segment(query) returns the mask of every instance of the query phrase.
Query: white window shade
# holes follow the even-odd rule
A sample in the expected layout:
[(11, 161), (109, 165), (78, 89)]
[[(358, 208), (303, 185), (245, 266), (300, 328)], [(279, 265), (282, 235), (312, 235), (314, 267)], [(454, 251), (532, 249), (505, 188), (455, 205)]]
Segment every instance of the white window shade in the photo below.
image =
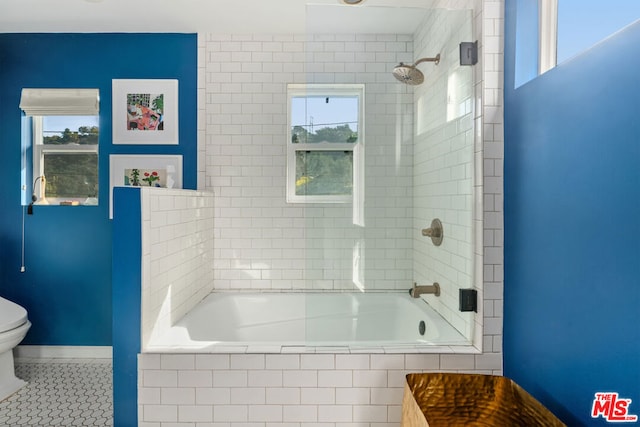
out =
[(71, 115), (80, 116), (99, 115), (99, 89), (39, 89), (23, 88), (21, 96), (20, 107), (27, 116), (60, 116)]

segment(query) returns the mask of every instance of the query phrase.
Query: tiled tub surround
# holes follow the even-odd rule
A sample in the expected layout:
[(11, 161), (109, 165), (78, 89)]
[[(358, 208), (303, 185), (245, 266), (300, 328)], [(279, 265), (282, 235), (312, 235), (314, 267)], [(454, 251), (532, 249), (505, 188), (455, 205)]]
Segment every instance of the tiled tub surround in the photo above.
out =
[[(382, 351), (387, 352), (477, 352), (476, 348), (469, 345), (469, 341), (460, 335), (436, 313), (432, 311), (433, 321), (425, 314), (424, 319), (428, 328), (439, 323), (444, 335), (456, 339), (437, 339), (426, 342), (403, 342), (396, 340), (384, 343), (367, 342), (363, 349), (362, 343), (307, 342), (308, 335), (301, 338), (289, 337), (280, 341), (265, 337), (266, 343), (254, 342), (213, 342), (222, 340), (213, 338), (205, 346), (201, 340), (191, 337), (187, 341), (178, 339), (174, 342), (167, 337), (179, 330), (181, 336), (185, 334), (180, 323), (184, 316), (199, 316), (202, 312), (201, 301), (212, 292), (211, 269), (212, 263), (211, 254), (213, 230), (213, 194), (201, 191), (142, 188), (139, 192), (141, 211), (142, 268), (141, 317), (142, 321), (141, 346), (142, 352), (204, 352), (231, 353), (344, 352)], [(281, 290), (262, 290), (262, 295), (296, 300), (292, 304), (306, 310), (307, 319), (299, 316), (297, 320), (308, 326), (315, 320), (309, 312), (320, 308), (309, 303), (314, 294)], [(230, 319), (216, 317), (218, 309), (199, 321), (199, 327), (225, 328), (234, 323), (232, 317), (241, 317), (238, 321), (244, 325), (251, 320), (243, 315), (240, 306), (238, 313), (229, 312)], [(336, 300), (330, 304), (331, 311), (341, 304), (350, 309), (364, 306), (364, 301), (352, 300), (359, 295), (334, 291), (325, 295)], [(379, 310), (394, 306), (394, 295), (387, 292), (375, 292), (367, 301), (375, 300), (386, 305), (375, 308)], [(221, 290), (227, 294), (228, 304), (238, 305), (248, 290)], [(350, 325), (366, 321), (357, 314), (348, 313)], [(406, 293), (395, 293), (403, 302), (418, 303)], [(399, 319), (406, 310), (402, 308), (399, 313), (390, 312), (390, 322)], [(417, 332), (418, 322), (408, 322), (402, 327)], [(273, 314), (279, 317), (288, 307), (284, 307)], [(273, 310), (277, 305), (273, 299), (268, 308)], [(265, 318), (261, 323), (268, 324), (274, 319)], [(331, 329), (335, 327), (329, 324), (324, 328)], [(191, 335), (192, 330), (188, 328), (187, 335)], [(231, 330), (224, 335), (236, 333)], [(241, 294), (234, 298), (233, 293)]]
[(162, 333), (212, 291), (213, 236), (213, 195), (209, 192), (185, 190), (169, 190), (142, 187), (140, 192), (142, 217), (142, 348), (153, 335)]
[[(401, 392), (405, 373), (425, 371), (468, 372), (502, 374), (503, 233), (502, 184), (503, 136), (502, 108), (503, 32), (503, 0), (478, 0), (474, 16), (474, 38), (480, 42), (480, 62), (475, 68), (479, 104), (474, 117), (477, 145), (474, 155), (481, 159), (483, 187), (474, 186), (476, 207), (474, 219), (477, 223), (475, 243), (482, 242), (483, 263), (474, 265), (477, 280), (483, 281), (483, 304), (477, 317), (482, 324), (482, 354), (139, 354), (138, 417), (142, 427), (223, 425), (228, 426), (289, 426), (293, 427), (398, 425), (400, 418)], [(216, 144), (239, 136), (242, 125), (236, 119), (235, 130), (221, 133), (222, 125), (210, 116), (216, 112), (215, 100), (223, 85), (234, 92), (226, 95), (240, 100), (242, 84), (228, 82), (215, 89), (216, 81), (208, 81), (207, 72), (218, 66), (213, 59), (222, 52), (209, 44), (209, 35), (199, 35), (199, 46), (202, 59), (200, 67), (202, 98), (207, 100), (200, 113), (207, 118), (206, 152), (206, 186), (220, 190), (231, 185), (232, 175), (221, 175), (223, 166), (233, 170), (231, 154), (226, 154), (225, 165), (216, 164), (216, 157), (231, 149), (229, 142), (218, 148)], [(217, 273), (216, 284), (231, 288), (231, 277), (237, 277), (243, 287), (259, 286), (258, 280), (271, 280), (271, 271), (256, 273), (250, 276), (234, 273), (230, 257), (217, 265), (227, 271)], [(237, 197), (244, 191), (240, 188), (225, 188), (229, 208), (251, 207), (252, 201)], [(291, 218), (274, 224), (284, 228), (274, 238), (282, 235), (296, 224), (301, 228), (305, 222)], [(247, 151), (258, 149), (260, 155), (267, 155), (272, 150), (280, 154), (279, 147), (264, 148), (259, 145), (260, 137), (255, 136), (256, 146), (240, 148)], [(270, 54), (294, 55), (283, 48)], [(445, 8), (453, 1), (445, 0), (437, 3)], [(273, 266), (292, 267), (283, 261)], [(225, 42), (235, 41), (230, 35)], [(258, 94), (256, 101), (266, 98)], [(230, 216), (225, 224), (232, 225)], [(285, 114), (278, 108), (275, 114)], [(216, 229), (219, 238), (222, 229)]]
[[(428, 31), (417, 34), (204, 35), (206, 48), (207, 185), (216, 195), (216, 222), (214, 290), (226, 290), (408, 290), (416, 279), (426, 284), (437, 280), (444, 291), (436, 304), (450, 322), (471, 340), (475, 324), (474, 315), (458, 313), (458, 288), (480, 286), (472, 282), (474, 256), (472, 227), (474, 152), (472, 73), (458, 66), (458, 43), (472, 38), (473, 11), (438, 10), (428, 14), (424, 24)], [(285, 199), (287, 102), (287, 83), (361, 83), (365, 84), (364, 127), (364, 226), (354, 224), (351, 204), (287, 204)], [(396, 82), (390, 71), (399, 62), (412, 63), (418, 58), (442, 53), (441, 65), (426, 64), (424, 90)], [(445, 222), (446, 238), (442, 248), (427, 248), (419, 232), (437, 216)], [(415, 122), (428, 127), (415, 137)], [(474, 337), (480, 347), (480, 332)]]

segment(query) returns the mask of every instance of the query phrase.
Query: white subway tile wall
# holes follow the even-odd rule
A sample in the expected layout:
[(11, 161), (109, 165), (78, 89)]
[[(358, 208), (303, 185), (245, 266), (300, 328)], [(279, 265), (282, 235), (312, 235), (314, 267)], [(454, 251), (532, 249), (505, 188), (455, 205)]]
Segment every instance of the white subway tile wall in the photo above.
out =
[(206, 40), (203, 34), (197, 34), (197, 49), (198, 53), (197, 64), (197, 115), (198, 113), (197, 122), (197, 190), (204, 190), (206, 186), (206, 122), (206, 80), (205, 76), (206, 70), (205, 64), (206, 58)]
[(212, 290), (213, 278), (212, 266), (213, 260), (213, 194), (201, 191), (160, 189), (141, 187), (142, 225), (142, 347), (144, 348), (154, 334), (160, 334), (173, 324), (172, 322), (181, 317)]
[(499, 371), (500, 362), (486, 360), (479, 367), (474, 355), (300, 355), (266, 354), (248, 356), (240, 354), (192, 354), (188, 355), (154, 354), (139, 355), (140, 368), (138, 397), (140, 426), (157, 427), (170, 425), (187, 426), (207, 426), (222, 423), (239, 426), (250, 424), (279, 426), (292, 425), (303, 427), (325, 423), (333, 427), (345, 423), (361, 426), (388, 424), (396, 427), (399, 423), (402, 397), (406, 374), (433, 370), (492, 374)]
[[(503, 169), (504, 147), (503, 106), (504, 63), (504, 0), (482, 0), (483, 14), (476, 24), (481, 26), (483, 32), (478, 35), (484, 85), (478, 88), (477, 99), (482, 100), (483, 117), (476, 118), (476, 132), (482, 132), (482, 146), (475, 151), (483, 161), (485, 182), (490, 181), (494, 184), (490, 188), (485, 184), (484, 191), (477, 194), (475, 201), (482, 204), (481, 208), (474, 210), (475, 222), (485, 225), (475, 228), (478, 233), (483, 232), (475, 241), (483, 240), (483, 263), (477, 263), (476, 268), (481, 269), (475, 274), (476, 280), (483, 282), (482, 296), (485, 308), (489, 307), (491, 311), (476, 319), (485, 323), (476, 329), (475, 334), (484, 329), (483, 340), (484, 353), (502, 353), (504, 268), (503, 267)], [(488, 120), (487, 111), (501, 111)]]
[[(412, 36), (408, 34), (330, 35), (229, 35), (207, 34), (206, 39), (206, 80), (207, 154), (206, 167), (207, 187), (216, 193), (216, 226), (214, 288), (218, 290), (275, 289), (354, 290), (354, 269), (359, 283), (370, 289), (410, 289), (412, 281), (412, 240), (410, 234), (413, 211), (411, 188), (412, 170), (413, 94), (394, 80), (389, 70), (400, 61), (410, 62), (413, 55)], [(366, 173), (364, 219), (366, 227), (355, 226), (352, 204), (287, 204), (285, 198), (287, 102), (286, 91), (288, 83), (366, 83), (364, 137)]]
[[(477, 232), (474, 238), (474, 278), (484, 303), (476, 317), (475, 342), (482, 341), (483, 354), (321, 354), (326, 358), (310, 359), (308, 354), (259, 354), (254, 368), (248, 366), (242, 354), (215, 354), (173, 355), (143, 354), (139, 356), (139, 425), (145, 427), (167, 427), (242, 426), (279, 427), (398, 426), (401, 415), (401, 391), (405, 373), (427, 371), (446, 371), (502, 374), (502, 306), (503, 302), (502, 225), (502, 185), (503, 129), (501, 113), (489, 120), (482, 113), (487, 109), (502, 110), (504, 0), (475, 0), (473, 40), (478, 40), (480, 62), (474, 67), (475, 79), (475, 166), (480, 178), (495, 180), (492, 188), (482, 187), (481, 179), (474, 180), (475, 202), (473, 217)], [(252, 146), (239, 149), (274, 157), (271, 163), (278, 163), (285, 147), (272, 144), (273, 136), (253, 135), (246, 139), (240, 131), (245, 130), (230, 117), (210, 117), (230, 108), (232, 100), (249, 99), (262, 105), (262, 114), (285, 115), (277, 94), (241, 90), (243, 83), (231, 81), (237, 77), (208, 74), (239, 66), (225, 63), (243, 52), (222, 51), (216, 44), (239, 43), (228, 36), (223, 40), (207, 42), (206, 59), (206, 153), (207, 187), (215, 190), (235, 215), (225, 217), (215, 230), (218, 237), (238, 218), (247, 224), (262, 220), (263, 207), (253, 205), (253, 199), (241, 197), (243, 189), (232, 186), (232, 181), (252, 175), (244, 175), (243, 166), (232, 164), (232, 140)], [(270, 63), (272, 59), (288, 66), (265, 65), (263, 73), (302, 73), (304, 62), (301, 40), (290, 41), (289, 36), (247, 36), (245, 41), (263, 42), (262, 52), (250, 52), (253, 60)], [(284, 254), (280, 247), (270, 247), (273, 266), (251, 265), (250, 258), (246, 265), (260, 271), (259, 277), (238, 274), (242, 287), (280, 284), (283, 274), (272, 268), (293, 269), (292, 258), (277, 258)], [(267, 219), (275, 230), (262, 232), (274, 239), (297, 240), (307, 224), (301, 212), (296, 212), (297, 216)], [(319, 373), (326, 370), (340, 371), (351, 380), (349, 388), (336, 385), (318, 386)], [(356, 62), (344, 64), (345, 72), (362, 73), (368, 66), (361, 61), (371, 53), (351, 46), (355, 41), (345, 43), (345, 51), (353, 50)], [(195, 397), (194, 403), (161, 403), (164, 388), (171, 390), (182, 388)], [(206, 385), (178, 387), (179, 372), (197, 372), (205, 378)], [(215, 269), (222, 268), (232, 277), (232, 248), (227, 246), (228, 257), (214, 261)], [(276, 183), (274, 168), (284, 168), (283, 164), (264, 165), (265, 181)], [(468, 1), (441, 0), (437, 4), (439, 8), (468, 6)], [(242, 391), (252, 389), (250, 402), (237, 401)], [(266, 131), (276, 129), (283, 135), (282, 125), (265, 124), (261, 127)], [(281, 191), (264, 185), (260, 192)], [(259, 85), (267, 89), (278, 83), (264, 82)], [(488, 73), (498, 73), (498, 78), (487, 79)], [(234, 129), (234, 133), (221, 132), (225, 120), (225, 129)], [(252, 233), (247, 233), (248, 245), (251, 249)], [(486, 251), (493, 255), (479, 262)], [(252, 215), (240, 216), (248, 208)], [(219, 276), (217, 282), (228, 280)]]

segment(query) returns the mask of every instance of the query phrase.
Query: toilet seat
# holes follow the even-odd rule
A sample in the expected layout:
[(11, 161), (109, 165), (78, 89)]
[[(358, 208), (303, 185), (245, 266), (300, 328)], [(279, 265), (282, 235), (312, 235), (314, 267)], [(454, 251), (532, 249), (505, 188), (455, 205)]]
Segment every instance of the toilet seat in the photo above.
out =
[(0, 333), (14, 329), (24, 324), (27, 320), (27, 311), (19, 305), (10, 301), (0, 297)]

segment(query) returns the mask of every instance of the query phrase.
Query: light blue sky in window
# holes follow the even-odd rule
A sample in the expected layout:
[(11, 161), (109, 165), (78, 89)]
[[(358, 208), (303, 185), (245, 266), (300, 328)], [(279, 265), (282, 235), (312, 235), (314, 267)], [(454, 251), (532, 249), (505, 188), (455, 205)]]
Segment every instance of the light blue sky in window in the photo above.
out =
[[(313, 127), (315, 131), (325, 127), (337, 127), (348, 123), (351, 130), (358, 131), (358, 97), (334, 96), (297, 96), (292, 98), (291, 111), (292, 126), (305, 126), (313, 123)], [(307, 130), (312, 131), (308, 127)]]
[(558, 64), (591, 47), (595, 44), (630, 24), (640, 19), (640, 0), (558, 0), (558, 33), (557, 60)]

